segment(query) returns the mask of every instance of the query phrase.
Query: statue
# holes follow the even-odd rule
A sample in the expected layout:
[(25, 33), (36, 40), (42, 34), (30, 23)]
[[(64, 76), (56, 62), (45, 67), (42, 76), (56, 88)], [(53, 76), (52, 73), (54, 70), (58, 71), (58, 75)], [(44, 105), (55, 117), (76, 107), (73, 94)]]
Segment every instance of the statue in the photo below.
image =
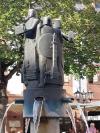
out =
[(25, 24), (21, 24), (22, 30), (20, 31), (16, 26), (17, 34), (23, 34), (25, 35), (24, 54), (24, 58), (22, 72), (22, 81), (27, 87), (28, 88), (32, 88), (33, 84), (36, 88), (46, 87), (44, 86), (50, 84), (58, 85), (62, 86), (64, 82), (63, 71), (64, 66), (63, 63), (63, 39), (68, 40), (66, 36), (61, 32), (61, 23), (59, 19), (56, 19), (52, 22), (51, 18), (48, 16), (42, 17), (40, 21), (37, 17), (36, 19), (36, 11), (33, 9), (29, 9)]
[(28, 14), (28, 16), (27, 16), (25, 21), (27, 22), (20, 24), (20, 25), (15, 27), (15, 33), (18, 34), (24, 34), (25, 38), (24, 51), (24, 58), (22, 70), (22, 81), (26, 86), (29, 85), (29, 82), (34, 81), (34, 87), (37, 83), (38, 75), (38, 62), (37, 57), (38, 59), (37, 55), (36, 44), (36, 34), (37, 26), (39, 22), (39, 19), (37, 18), (37, 14), (35, 10), (33, 9), (29, 9)]
[(38, 62), (37, 57), (38, 59), (37, 55), (36, 44), (36, 34), (37, 26), (39, 22), (39, 20), (40, 19), (36, 18), (36, 11), (34, 9), (30, 9), (28, 15), (25, 25), (25, 28), (26, 30), (24, 34), (25, 34), (25, 39), (26, 37), (24, 47), (24, 56), (23, 69), (23, 73), (22, 71), (23, 77), (23, 83), (24, 81), (25, 85), (28, 85), (28, 81), (29, 82), (34, 80), (34, 85), (37, 84), (38, 74)]
[[(63, 85), (63, 56), (62, 52), (63, 42), (63, 36), (61, 34), (60, 26), (60, 22), (55, 22), (53, 27), (52, 22), (52, 21), (50, 17), (48, 16), (42, 18), (42, 22), (37, 28), (37, 38), (36, 40), (37, 44), (37, 48), (39, 60), (40, 79), (39, 80), (39, 87), (44, 87), (44, 85), (51, 84), (59, 85)], [(57, 24), (59, 23), (59, 25)]]
[(53, 20), (48, 16), (43, 17), (40, 19), (37, 18), (36, 11), (33, 9), (29, 9), (28, 15), (25, 21), (25, 23), (19, 24), (21, 25), (15, 27), (15, 33), (19, 35), (23, 33), (25, 37), (24, 50), (24, 58), (22, 70), (22, 81), (25, 85), (27, 89), (25, 90), (24, 91), (24, 107), (23, 116), (28, 118), (29, 117), (33, 117), (33, 107), (34, 101), (40, 98), (43, 100), (44, 98), (44, 116), (49, 117), (65, 117), (66, 115), (66, 111), (64, 111), (64, 109), (63, 102), (67, 101), (68, 102), (69, 101), (65, 99), (66, 93), (64, 89), (63, 90), (64, 78), (64, 66), (63, 61), (64, 63), (63, 54), (63, 39), (67, 40), (68, 42), (68, 38), (61, 30), (61, 22), (58, 18)]
[(50, 38), (47, 36), (53, 33), (53, 30), (51, 20), (49, 17), (43, 17), (42, 21), (40, 25), (38, 25), (37, 30), (37, 36), (36, 40), (37, 44), (37, 48), (39, 60), (39, 69), (40, 73), (39, 77), (40, 75), (39, 82), (39, 87), (44, 87), (45, 82), (46, 78), (46, 72), (50, 70), (47, 69), (49, 69), (48, 67), (49, 59), (47, 58), (51, 58), (51, 47), (50, 49), (51, 45), (51, 40), (52, 42), (51, 38)]
[[(59, 19), (55, 19), (53, 20), (48, 16), (43, 17), (39, 20), (36, 15), (36, 11), (33, 9), (29, 9), (28, 15), (25, 21), (25, 23), (19, 24), (21, 25), (15, 27), (15, 33), (19, 35), (23, 33), (25, 37), (24, 50), (24, 58), (22, 70), (22, 82), (25, 84), (26, 88), (23, 93), (24, 97), (23, 116), (23, 117), (28, 119), (29, 117), (30, 125), (30, 132), (34, 132), (35, 130), (33, 129), (34, 125), (34, 123), (32, 119), (34, 115), (34, 110), (36, 108), (44, 111), (40, 113), (42, 115), (38, 114), (38, 110), (36, 110), (36, 115), (43, 118), (47, 118), (48, 124), (44, 124), (44, 122), (40, 121), (41, 127), (39, 127), (39, 129), (40, 133), (43, 126), (43, 133), (44, 132), (48, 132), (51, 121), (54, 123), (56, 122), (56, 128), (57, 126), (56, 130), (54, 125), (53, 131), (56, 132), (60, 132), (59, 129), (59, 118), (63, 118), (66, 117), (66, 108), (65, 103), (72, 101), (68, 98), (66, 98), (66, 92), (63, 88), (64, 78), (64, 71), (63, 73), (64, 66), (63, 61), (64, 63), (63, 54), (63, 39), (68, 40), (67, 36), (61, 31), (61, 23)], [(44, 130), (45, 128), (46, 125), (46, 130)]]

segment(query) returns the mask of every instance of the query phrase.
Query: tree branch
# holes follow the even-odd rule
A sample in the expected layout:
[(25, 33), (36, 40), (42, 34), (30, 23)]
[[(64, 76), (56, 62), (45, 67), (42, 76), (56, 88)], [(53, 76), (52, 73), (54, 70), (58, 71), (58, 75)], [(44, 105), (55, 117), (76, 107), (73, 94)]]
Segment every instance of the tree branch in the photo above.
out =
[(14, 73), (17, 72), (20, 67), (21, 67), (22, 63), (23, 62), (19, 62), (10, 72), (6, 77), (7, 80), (11, 79)]

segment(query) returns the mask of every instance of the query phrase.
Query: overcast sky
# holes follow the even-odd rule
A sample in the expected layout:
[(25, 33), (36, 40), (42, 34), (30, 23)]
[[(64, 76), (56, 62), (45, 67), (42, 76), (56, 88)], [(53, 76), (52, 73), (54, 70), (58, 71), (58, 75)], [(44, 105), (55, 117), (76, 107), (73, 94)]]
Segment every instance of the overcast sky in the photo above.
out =
[(7, 88), (7, 91), (11, 93), (11, 94), (15, 94), (22, 95), (23, 91), (23, 84), (21, 82), (21, 76), (16, 76), (16, 74), (14, 74), (12, 78), (9, 80)]

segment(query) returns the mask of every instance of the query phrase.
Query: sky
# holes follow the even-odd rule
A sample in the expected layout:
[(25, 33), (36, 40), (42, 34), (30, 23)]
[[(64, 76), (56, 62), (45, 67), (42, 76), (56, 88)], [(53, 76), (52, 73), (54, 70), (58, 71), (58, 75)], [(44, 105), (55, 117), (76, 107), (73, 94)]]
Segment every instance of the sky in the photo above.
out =
[(9, 81), (8, 80), (7, 91), (11, 93), (9, 94), (15, 94), (22, 95), (23, 91), (23, 84), (21, 82), (21, 75), (17, 76), (16, 75), (15, 73)]
[[(81, 79), (81, 92), (84, 92), (82, 91), (87, 92), (87, 80), (85, 76), (84, 79)], [(75, 77), (73, 77), (73, 83), (72, 81), (73, 86), (72, 84), (73, 88), (73, 92), (75, 93), (78, 89), (79, 91), (79, 80), (75, 79)]]
[[(24, 86), (21, 82), (21, 75), (18, 76), (17, 77), (15, 73), (10, 80), (8, 82), (7, 90), (10, 94), (14, 94), (21, 95), (23, 94), (23, 90)], [(78, 80), (73, 77), (73, 81), (72, 84), (73, 88), (73, 92), (76, 92), (79, 87), (79, 80)], [(81, 78), (81, 86), (82, 92), (84, 90), (86, 93), (87, 89), (87, 81), (85, 77), (83, 80)]]

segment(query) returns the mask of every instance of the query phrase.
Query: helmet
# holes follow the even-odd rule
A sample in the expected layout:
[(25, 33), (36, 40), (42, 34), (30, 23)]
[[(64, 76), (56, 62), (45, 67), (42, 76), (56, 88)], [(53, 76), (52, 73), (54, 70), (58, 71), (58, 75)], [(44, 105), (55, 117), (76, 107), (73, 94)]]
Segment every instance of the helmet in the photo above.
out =
[(43, 16), (43, 25), (47, 25), (52, 26), (52, 22), (50, 17), (49, 16), (45, 16), (44, 18)]
[(61, 20), (59, 19), (54, 19), (53, 22), (53, 28), (61, 28)]
[(36, 17), (37, 15), (37, 13), (35, 9), (29, 9), (28, 12), (28, 17), (27, 15), (28, 18), (32, 17)]

